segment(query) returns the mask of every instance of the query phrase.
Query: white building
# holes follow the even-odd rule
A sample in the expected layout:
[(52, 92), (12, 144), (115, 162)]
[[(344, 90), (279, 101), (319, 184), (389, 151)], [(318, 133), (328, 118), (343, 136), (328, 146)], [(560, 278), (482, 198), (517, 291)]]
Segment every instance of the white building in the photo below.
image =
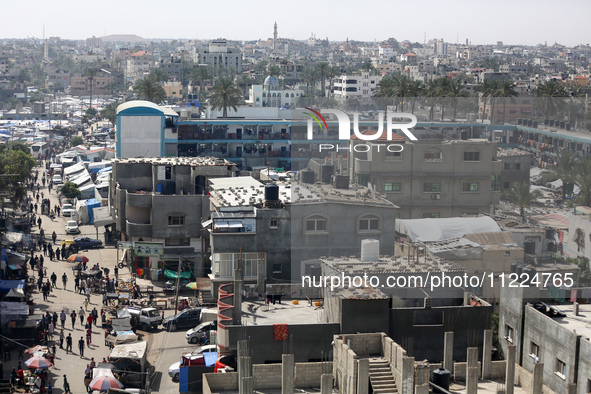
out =
[(392, 47), (389, 45), (381, 45), (379, 48), (379, 55), (380, 57), (389, 59), (393, 57), (394, 56), (394, 52)]
[(287, 109), (293, 109), (297, 107), (299, 100), (305, 93), (304, 89), (299, 88), (289, 89), (280, 88), (276, 77), (266, 77), (264, 85), (252, 85), (249, 92), (249, 102), (255, 107), (273, 107), (277, 108), (284, 107)]
[(373, 96), (375, 90), (382, 77), (383, 76), (374, 76), (367, 72), (362, 72), (357, 75), (342, 75), (334, 79), (333, 94), (337, 100), (346, 100), (352, 98), (356, 98), (362, 102), (368, 102)]
[(237, 74), (238, 73), (242, 72), (242, 51), (238, 48), (230, 48), (226, 39), (219, 39), (210, 42), (208, 48), (199, 48), (195, 49), (194, 58), (194, 62), (198, 64), (208, 64), (215, 68), (221, 65), (228, 69), (233, 68)]

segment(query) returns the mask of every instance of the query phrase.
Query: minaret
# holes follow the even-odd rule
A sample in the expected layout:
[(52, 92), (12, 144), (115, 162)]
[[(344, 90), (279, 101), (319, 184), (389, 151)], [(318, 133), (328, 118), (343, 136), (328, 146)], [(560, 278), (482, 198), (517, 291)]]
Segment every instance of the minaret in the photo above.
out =
[(276, 21), (274, 25), (273, 42), (273, 50), (274, 52), (277, 48), (277, 42), (278, 34), (277, 29), (277, 25)]

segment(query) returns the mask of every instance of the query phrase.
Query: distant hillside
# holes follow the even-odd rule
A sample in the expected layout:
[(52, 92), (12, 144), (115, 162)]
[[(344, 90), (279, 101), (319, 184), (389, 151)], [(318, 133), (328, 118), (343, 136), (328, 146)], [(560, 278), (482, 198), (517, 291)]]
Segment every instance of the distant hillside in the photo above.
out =
[(101, 37), (102, 41), (105, 42), (135, 42), (150, 41), (140, 36), (139, 36), (131, 34), (113, 34), (115, 35), (110, 35)]

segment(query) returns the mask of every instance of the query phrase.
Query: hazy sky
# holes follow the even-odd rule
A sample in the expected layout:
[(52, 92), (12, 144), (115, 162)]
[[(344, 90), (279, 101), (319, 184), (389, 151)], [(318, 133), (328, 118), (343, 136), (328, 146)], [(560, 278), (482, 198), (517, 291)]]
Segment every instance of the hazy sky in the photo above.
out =
[(350, 39), (369, 41), (380, 41), (392, 37), (400, 41), (406, 39), (423, 43), (426, 32), (427, 39), (440, 38), (453, 43), (468, 39), (474, 44), (488, 44), (502, 41), (506, 44), (560, 43), (569, 46), (589, 43), (591, 30), (587, 22), (591, 11), (591, 0), (577, 0), (552, 1), (546, 0), (352, 0), (249, 1), (241, 0), (201, 1), (124, 0), (27, 0), (26, 2), (4, 1), (2, 5), (3, 20), (0, 24), (0, 38), (42, 37), (44, 25), (46, 37), (53, 36), (69, 39), (81, 39), (112, 34), (134, 34), (147, 38), (190, 38), (209, 39), (221, 37), (238, 40), (266, 39), (273, 36), (273, 23), (277, 20), (280, 38), (307, 39), (313, 33), (319, 38), (328, 38), (332, 41)]

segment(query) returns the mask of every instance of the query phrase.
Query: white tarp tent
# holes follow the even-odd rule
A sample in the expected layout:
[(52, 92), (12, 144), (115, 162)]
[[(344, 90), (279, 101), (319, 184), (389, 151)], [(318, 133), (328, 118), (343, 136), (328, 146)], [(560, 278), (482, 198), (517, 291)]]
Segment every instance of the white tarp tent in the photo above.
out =
[(422, 241), (424, 242), (437, 241), (441, 241), (454, 238), (460, 238), (467, 234), (473, 233), (496, 232), (502, 231), (493, 218), (486, 216), (480, 217), (433, 218), (415, 219), (400, 219), (396, 220), (396, 233), (409, 237), (412, 242)]
[(76, 164), (71, 166), (64, 169), (64, 174), (70, 177), (74, 178), (76, 173), (77, 174), (85, 170), (86, 169), (83, 163), (78, 163)]

